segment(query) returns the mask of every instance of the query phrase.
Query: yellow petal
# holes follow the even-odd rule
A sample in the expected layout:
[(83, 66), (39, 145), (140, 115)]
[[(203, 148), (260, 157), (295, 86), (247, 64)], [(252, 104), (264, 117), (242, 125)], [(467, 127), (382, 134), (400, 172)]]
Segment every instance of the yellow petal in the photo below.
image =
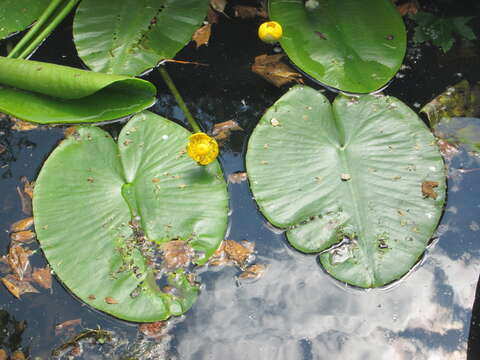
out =
[(218, 145), (215, 139), (202, 132), (192, 134), (189, 138), (187, 146), (187, 154), (200, 165), (207, 165), (214, 161), (218, 155), (219, 151)]
[(273, 21), (268, 21), (270, 22), (265, 22), (261, 24), (258, 30), (258, 35), (261, 40), (268, 43), (276, 42), (276, 41), (280, 40), (283, 34), (283, 30), (281, 25), (277, 22)]

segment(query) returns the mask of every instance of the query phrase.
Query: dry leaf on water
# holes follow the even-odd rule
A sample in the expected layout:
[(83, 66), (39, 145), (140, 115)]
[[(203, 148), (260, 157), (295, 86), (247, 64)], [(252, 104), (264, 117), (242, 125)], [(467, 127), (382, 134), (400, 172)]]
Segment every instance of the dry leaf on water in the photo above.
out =
[(19, 298), (25, 293), (38, 293), (39, 291), (32, 286), (28, 281), (23, 281), (19, 280), (13, 275), (8, 275), (1, 279), (6, 288), (8, 289), (11, 294), (18, 298)]
[(279, 60), (283, 59), (284, 54), (268, 55), (264, 54), (256, 57), (255, 62), (252, 66), (252, 71), (257, 74), (261, 76), (273, 84), (278, 87), (291, 82), (295, 82), (303, 84), (302, 75), (294, 71), (289, 66)]
[(32, 242), (33, 238), (34, 240), (36, 236), (35, 232), (34, 232), (30, 230), (25, 230), (27, 231), (21, 231), (10, 234), (10, 238), (15, 242), (28, 243)]
[(23, 184), (23, 189), (17, 186), (16, 189), (21, 201), (22, 212), (27, 215), (31, 215), (32, 213), (32, 201), (34, 185), (36, 183), (32, 182), (30, 183), (26, 177), (22, 176), (19, 181)]
[(233, 120), (229, 120), (227, 121), (215, 124), (211, 135), (218, 141), (216, 142), (222, 143), (226, 141), (231, 135), (231, 132), (236, 131), (243, 131), (243, 129), (239, 126), (237, 122)]
[(23, 192), (31, 198), (29, 199), (33, 199), (33, 194), (35, 183), (34, 181), (30, 182), (29, 182), (27, 177), (26, 176), (22, 176), (20, 179), (20, 180), (24, 187), (23, 188)]
[(228, 264), (234, 264), (241, 268), (245, 266), (254, 251), (255, 244), (252, 242), (244, 241), (240, 244), (232, 240), (224, 240), (220, 246), (211, 258), (209, 262), (210, 265), (215, 266), (223, 265)]
[(24, 277), (29, 277), (31, 273), (31, 268), (30, 263), (28, 258), (32, 253), (30, 250), (26, 249), (19, 245), (11, 245), (7, 257), (8, 262), (13, 273), (17, 276), (19, 280), (23, 280)]
[(203, 45), (207, 45), (209, 41), (211, 34), (211, 24), (209, 23), (205, 25), (204, 25), (200, 28), (196, 30), (194, 34), (192, 36), (192, 40), (196, 42), (196, 47), (198, 48)]
[(236, 172), (228, 175), (228, 181), (229, 183), (238, 184), (242, 182), (247, 180), (247, 173), (245, 172)]
[(403, 16), (411, 14), (415, 14), (418, 12), (418, 8), (416, 2), (408, 2), (397, 6), (397, 11)]
[(25, 360), (26, 358), (26, 357), (22, 351), (18, 350), (17, 350), (12, 354), (11, 359), (12, 360)]
[(18, 131), (27, 131), (35, 129), (39, 126), (38, 125), (28, 122), (12, 117), (10, 117), (11, 121), (13, 122), (12, 129)]
[(44, 267), (46, 268), (34, 268), (32, 275), (32, 279), (38, 284), (42, 287), (46, 289), (51, 289), (52, 285), (52, 276), (49, 267)]
[(435, 200), (436, 199), (438, 195), (435, 191), (434, 188), (438, 187), (439, 185), (439, 183), (435, 181), (426, 181), (422, 182), (422, 193), (425, 198), (431, 198)]
[(34, 222), (33, 217), (28, 217), (17, 221), (10, 226), (10, 231), (13, 232), (17, 232), (27, 230), (32, 227)]
[(240, 274), (239, 278), (242, 279), (256, 279), (263, 275), (263, 274), (265, 270), (265, 266), (261, 264), (255, 264), (246, 268), (245, 271)]
[(139, 332), (148, 337), (153, 338), (158, 338), (164, 335), (166, 331), (167, 326), (167, 322), (165, 321), (158, 321), (156, 322), (150, 323), (146, 323), (139, 325)]
[(163, 260), (163, 264), (166, 268), (170, 269), (174, 269), (182, 267), (185, 267), (189, 265), (194, 254), (193, 249), (185, 241), (181, 240), (172, 240), (162, 245)]
[(7, 354), (5, 350), (4, 349), (0, 349), (0, 360), (7, 360)]

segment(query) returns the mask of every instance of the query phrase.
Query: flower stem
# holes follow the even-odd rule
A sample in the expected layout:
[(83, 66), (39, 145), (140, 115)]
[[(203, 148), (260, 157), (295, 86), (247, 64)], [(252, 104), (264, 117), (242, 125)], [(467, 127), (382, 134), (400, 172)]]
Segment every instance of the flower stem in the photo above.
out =
[(10, 58), (14, 58), (16, 53), (17, 53), (30, 41), (46, 22), (50, 16), (51, 16), (61, 3), (64, 0), (52, 0), (44, 11), (37, 20), (36, 22), (23, 37), (15, 46), (9, 53), (7, 57)]
[(23, 59), (29, 56), (42, 41), (44, 41), (59, 24), (70, 12), (79, 1), (80, 0), (70, 0), (62, 7), (64, 0), (52, 0), (48, 7), (42, 14), (35, 24), (20, 41), (8, 55), (7, 57)]
[(193, 117), (180, 94), (173, 81), (166, 70), (164, 66), (160, 66), (159, 71), (168, 88), (175, 98), (179, 106), (183, 112), (185, 116), (193, 130), (193, 132), (202, 132), (199, 126)]

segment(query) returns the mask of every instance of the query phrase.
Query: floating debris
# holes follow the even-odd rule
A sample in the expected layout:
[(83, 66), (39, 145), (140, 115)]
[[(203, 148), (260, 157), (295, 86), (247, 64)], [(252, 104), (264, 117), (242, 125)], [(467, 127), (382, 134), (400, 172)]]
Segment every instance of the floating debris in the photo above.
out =
[(265, 271), (266, 267), (264, 265), (260, 264), (253, 264), (245, 269), (245, 271), (240, 274), (239, 278), (242, 279), (256, 279), (262, 276)]
[(33, 217), (28, 217), (17, 221), (10, 226), (10, 231), (13, 232), (17, 232), (27, 230), (31, 228), (33, 226), (34, 222)]
[(439, 185), (439, 183), (435, 181), (426, 181), (422, 182), (422, 188), (421, 186), (423, 196), (426, 198), (436, 199), (438, 195), (435, 191), (434, 188), (438, 187)]
[(239, 184), (247, 180), (247, 173), (245, 172), (236, 172), (228, 175), (228, 182), (234, 184)]
[(172, 240), (163, 244), (162, 243), (163, 265), (168, 269), (176, 269), (182, 267), (186, 267), (190, 264), (192, 259), (194, 255), (194, 251), (190, 245), (186, 242), (182, 240)]

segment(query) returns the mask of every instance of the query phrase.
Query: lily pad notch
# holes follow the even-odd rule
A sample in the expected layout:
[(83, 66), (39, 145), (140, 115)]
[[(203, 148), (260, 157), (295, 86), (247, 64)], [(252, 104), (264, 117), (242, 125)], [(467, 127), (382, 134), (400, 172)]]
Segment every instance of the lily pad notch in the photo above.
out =
[(124, 126), (116, 144), (107, 132), (95, 127), (80, 127), (54, 150), (45, 163), (36, 182), (33, 205), (37, 236), (53, 271), (69, 290), (83, 301), (97, 309), (125, 320), (140, 322), (162, 321), (172, 315), (182, 314), (190, 308), (197, 297), (198, 289), (193, 273), (189, 272), (191, 260), (194, 264), (204, 264), (220, 245), (227, 229), (228, 200), (227, 187), (218, 161), (202, 168), (195, 164), (184, 152), (190, 132), (171, 121), (149, 112), (144, 112), (137, 115)]
[(148, 81), (127, 76), (98, 73), (65, 66), (34, 61), (0, 57), (0, 93), (0, 111), (27, 121), (44, 124), (79, 123), (89, 123), (105, 121), (121, 118), (143, 110), (153, 105), (156, 100), (156, 87)]
[[(332, 104), (319, 92), (307, 87), (295, 86), (266, 111), (249, 140), (246, 162), (251, 189), (261, 211), (272, 224), (286, 230), (286, 237), (292, 246), (305, 253), (319, 253), (319, 262), (328, 273), (338, 280), (356, 286), (366, 288), (383, 286), (397, 280), (409, 271), (422, 255), (439, 221), (445, 200), (446, 184), (445, 168), (434, 137), (426, 126), (413, 111), (395, 97), (368, 95), (353, 98), (339, 95)], [(426, 183), (431, 185), (434, 196), (424, 193)]]

